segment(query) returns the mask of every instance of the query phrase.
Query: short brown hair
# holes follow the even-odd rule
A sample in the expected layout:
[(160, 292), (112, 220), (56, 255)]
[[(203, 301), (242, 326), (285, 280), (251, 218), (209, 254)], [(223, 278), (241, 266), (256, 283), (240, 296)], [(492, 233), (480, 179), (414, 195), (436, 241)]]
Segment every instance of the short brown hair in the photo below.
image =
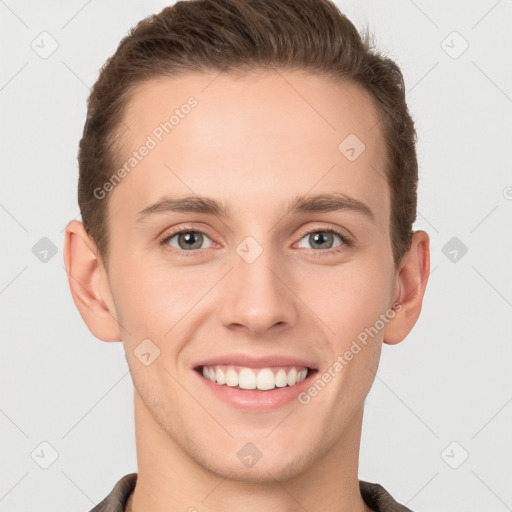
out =
[(109, 223), (107, 212), (108, 197), (99, 200), (94, 192), (111, 177), (120, 161), (115, 149), (120, 143), (118, 135), (131, 92), (148, 79), (163, 76), (171, 77), (189, 72), (228, 71), (234, 72), (262, 69), (302, 70), (357, 84), (370, 94), (379, 116), (387, 151), (384, 173), (390, 188), (391, 209), (390, 222), (391, 243), (396, 267), (411, 244), (412, 226), (416, 216), (418, 170), (416, 152), (416, 131), (406, 103), (403, 76), (396, 63), (375, 50), (367, 33), (363, 38), (354, 26), (330, 0), (188, 0), (178, 2), (140, 21), (121, 41), (116, 51), (103, 66), (88, 100), (88, 111), (78, 155), (79, 169), (78, 200), (85, 228), (94, 241), (105, 264), (108, 269)]

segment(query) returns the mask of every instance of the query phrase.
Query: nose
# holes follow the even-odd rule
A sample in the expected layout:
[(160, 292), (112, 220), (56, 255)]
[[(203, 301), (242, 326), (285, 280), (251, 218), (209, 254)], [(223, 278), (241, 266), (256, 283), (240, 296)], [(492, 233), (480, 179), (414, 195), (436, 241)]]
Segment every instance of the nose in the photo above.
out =
[(264, 336), (267, 331), (283, 330), (294, 325), (298, 317), (297, 305), (293, 293), (290, 289), (290, 277), (286, 271), (284, 261), (279, 261), (270, 249), (265, 249), (255, 261), (246, 260), (237, 253), (234, 254), (234, 267), (228, 275), (226, 281), (225, 298), (221, 310), (221, 321), (225, 327), (232, 330), (245, 331), (258, 336)]

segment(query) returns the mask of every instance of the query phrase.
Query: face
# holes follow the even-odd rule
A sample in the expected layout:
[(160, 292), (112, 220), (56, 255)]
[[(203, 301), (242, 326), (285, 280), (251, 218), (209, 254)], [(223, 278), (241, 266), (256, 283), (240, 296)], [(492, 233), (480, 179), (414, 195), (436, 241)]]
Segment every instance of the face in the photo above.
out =
[(164, 433), (169, 447), (178, 448), (201, 466), (221, 476), (258, 481), (290, 477), (309, 468), (321, 457), (339, 446), (360, 414), (374, 377), (397, 289), (389, 229), (390, 208), (389, 189), (384, 179), (385, 149), (376, 113), (367, 94), (358, 87), (299, 72), (269, 73), (237, 77), (216, 73), (157, 79), (144, 83), (132, 97), (126, 115), (119, 160), (125, 162), (138, 151), (137, 163), (110, 192), (108, 211), (110, 224), (109, 284), (135, 389), (138, 412)]

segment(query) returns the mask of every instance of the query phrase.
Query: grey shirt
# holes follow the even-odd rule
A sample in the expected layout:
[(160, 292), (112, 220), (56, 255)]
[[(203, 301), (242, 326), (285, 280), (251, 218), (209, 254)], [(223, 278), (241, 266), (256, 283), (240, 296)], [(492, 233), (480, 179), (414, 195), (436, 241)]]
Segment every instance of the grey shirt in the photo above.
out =
[[(359, 480), (360, 490), (364, 502), (375, 512), (412, 512), (410, 509), (396, 502), (393, 498), (381, 485)], [(125, 508), (129, 497), (135, 488), (137, 477), (137, 473), (132, 473), (124, 476), (117, 482), (108, 496), (89, 512), (125, 512)]]

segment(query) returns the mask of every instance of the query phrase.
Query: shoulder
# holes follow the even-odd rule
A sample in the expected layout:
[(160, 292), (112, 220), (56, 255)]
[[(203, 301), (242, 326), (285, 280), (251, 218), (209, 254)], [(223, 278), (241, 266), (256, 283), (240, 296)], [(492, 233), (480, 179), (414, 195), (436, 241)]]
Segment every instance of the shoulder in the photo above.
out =
[[(372, 483), (360, 480), (359, 482), (361, 495), (365, 503), (375, 512), (414, 512), (408, 508), (398, 503), (384, 487), (376, 483)], [(137, 477), (137, 473), (132, 473), (124, 476), (118, 481), (106, 498), (96, 505), (90, 512), (124, 512), (129, 497), (135, 488)]]
[(414, 512), (408, 508), (398, 503), (382, 485), (376, 483), (372, 483), (360, 480), (359, 482), (361, 495), (365, 503), (375, 512)]
[(129, 497), (134, 490), (137, 478), (137, 473), (132, 473), (124, 476), (117, 482), (108, 496), (94, 507), (90, 512), (124, 512)]

